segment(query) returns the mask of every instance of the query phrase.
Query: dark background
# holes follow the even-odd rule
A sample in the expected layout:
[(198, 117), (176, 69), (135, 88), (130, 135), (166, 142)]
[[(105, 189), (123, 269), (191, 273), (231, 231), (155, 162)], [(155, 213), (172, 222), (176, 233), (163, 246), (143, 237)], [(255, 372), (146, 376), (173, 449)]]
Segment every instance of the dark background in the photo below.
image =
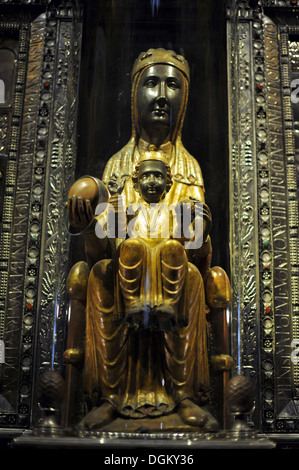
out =
[(78, 153), (76, 176), (90, 175), (101, 177), (107, 160), (127, 143), (131, 136), (131, 72), (134, 61), (141, 51), (158, 47), (172, 49), (185, 56), (189, 63), (191, 71), (191, 83), (188, 108), (182, 135), (185, 147), (200, 162), (206, 187), (206, 201), (212, 210), (213, 218), (212, 238), (213, 244), (213, 265), (220, 265), (229, 272), (228, 193), (229, 189), (228, 170), (227, 80), (226, 31), (225, 0), (85, 0), (85, 7), (80, 86), (78, 141)]

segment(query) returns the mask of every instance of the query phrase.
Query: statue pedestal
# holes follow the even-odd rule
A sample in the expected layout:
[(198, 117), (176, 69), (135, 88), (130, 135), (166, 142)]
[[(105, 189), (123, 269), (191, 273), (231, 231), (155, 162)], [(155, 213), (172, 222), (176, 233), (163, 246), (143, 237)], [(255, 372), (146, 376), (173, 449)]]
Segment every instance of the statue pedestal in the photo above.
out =
[[(83, 431), (80, 436), (69, 436), (67, 435), (59, 437), (34, 436), (31, 432), (25, 432), (22, 436), (16, 437), (13, 441), (14, 448), (23, 448), (64, 449), (68, 448), (81, 449), (103, 449), (108, 455), (109, 451), (121, 452), (122, 450), (131, 451), (132, 455), (141, 450), (148, 449), (152, 452), (162, 452), (167, 449), (168, 453), (172, 450), (176, 452), (179, 451), (187, 455), (199, 449), (205, 449), (209, 450), (218, 449), (274, 449), (276, 444), (263, 435), (252, 435), (252, 437), (242, 439), (231, 437), (229, 432), (224, 432), (207, 434), (195, 433), (163, 433), (103, 432), (104, 431), (93, 432)], [(146, 459), (146, 451), (143, 458)]]
[(187, 425), (183, 422), (178, 414), (173, 413), (170, 415), (162, 416), (158, 418), (129, 419), (119, 417), (112, 422), (108, 425), (101, 428), (102, 432), (139, 433), (145, 434), (146, 433), (157, 433), (166, 432), (167, 434), (174, 433), (194, 433), (194, 427)]

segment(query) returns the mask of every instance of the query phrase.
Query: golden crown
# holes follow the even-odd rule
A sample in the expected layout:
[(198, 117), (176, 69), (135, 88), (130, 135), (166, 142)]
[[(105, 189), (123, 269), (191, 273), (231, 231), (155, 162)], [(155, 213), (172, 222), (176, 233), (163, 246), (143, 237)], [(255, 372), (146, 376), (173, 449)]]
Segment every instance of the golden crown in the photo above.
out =
[(171, 50), (166, 50), (162, 48), (156, 49), (150, 49), (146, 52), (142, 52), (135, 61), (132, 72), (132, 79), (142, 69), (148, 66), (156, 64), (166, 64), (171, 65), (175, 67), (181, 71), (186, 77), (189, 82), (190, 78), (190, 71), (189, 64), (183, 56), (177, 54)]
[(138, 163), (140, 164), (141, 162), (151, 160), (155, 160), (163, 162), (165, 165), (169, 165), (168, 164), (166, 157), (162, 152), (158, 151), (146, 151), (140, 155)]

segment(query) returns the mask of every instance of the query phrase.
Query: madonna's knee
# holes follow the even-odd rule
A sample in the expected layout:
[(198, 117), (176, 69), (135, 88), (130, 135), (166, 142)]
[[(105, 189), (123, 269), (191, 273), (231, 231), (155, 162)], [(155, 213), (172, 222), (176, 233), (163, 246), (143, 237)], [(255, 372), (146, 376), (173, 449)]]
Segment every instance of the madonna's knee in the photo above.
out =
[(168, 240), (163, 247), (161, 251), (161, 258), (164, 263), (172, 267), (178, 267), (182, 266), (186, 261), (187, 263), (187, 256), (184, 248), (180, 242), (176, 240)]
[(105, 259), (98, 261), (93, 267), (90, 274), (89, 282), (92, 284), (95, 282), (102, 285), (105, 289), (111, 289), (113, 286), (113, 267), (111, 259)]
[(145, 248), (141, 242), (138, 240), (133, 238), (125, 241), (121, 244), (120, 251), (120, 259), (122, 264), (128, 267), (134, 266), (140, 262), (144, 257), (145, 255)]

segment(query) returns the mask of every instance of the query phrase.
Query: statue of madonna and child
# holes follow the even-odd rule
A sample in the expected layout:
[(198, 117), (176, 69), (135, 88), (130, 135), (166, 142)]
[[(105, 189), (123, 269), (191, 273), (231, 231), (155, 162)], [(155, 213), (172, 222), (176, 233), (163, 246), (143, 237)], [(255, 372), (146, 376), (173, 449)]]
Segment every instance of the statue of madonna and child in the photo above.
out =
[[(171, 431), (216, 431), (219, 425), (209, 408), (209, 377), (210, 361), (207, 342), (207, 313), (211, 308), (222, 312), (230, 303), (230, 285), (226, 273), (219, 267), (211, 267), (212, 246), (209, 234), (212, 221), (211, 213), (205, 202), (204, 184), (199, 163), (186, 150), (180, 138), (187, 105), (190, 73), (187, 61), (172, 51), (161, 49), (150, 49), (138, 57), (134, 64), (132, 75), (132, 136), (129, 142), (108, 161), (101, 180), (91, 176), (80, 178), (71, 188), (66, 206), (70, 233), (84, 236), (86, 261), (76, 262), (69, 274), (67, 287), (70, 298), (71, 316), (68, 335), (68, 342), (64, 357), (67, 367), (82, 369), (84, 389), (92, 405), (80, 422), (80, 429), (114, 430), (139, 429)], [(228, 370), (232, 359), (224, 353), (220, 360), (223, 370)]]

